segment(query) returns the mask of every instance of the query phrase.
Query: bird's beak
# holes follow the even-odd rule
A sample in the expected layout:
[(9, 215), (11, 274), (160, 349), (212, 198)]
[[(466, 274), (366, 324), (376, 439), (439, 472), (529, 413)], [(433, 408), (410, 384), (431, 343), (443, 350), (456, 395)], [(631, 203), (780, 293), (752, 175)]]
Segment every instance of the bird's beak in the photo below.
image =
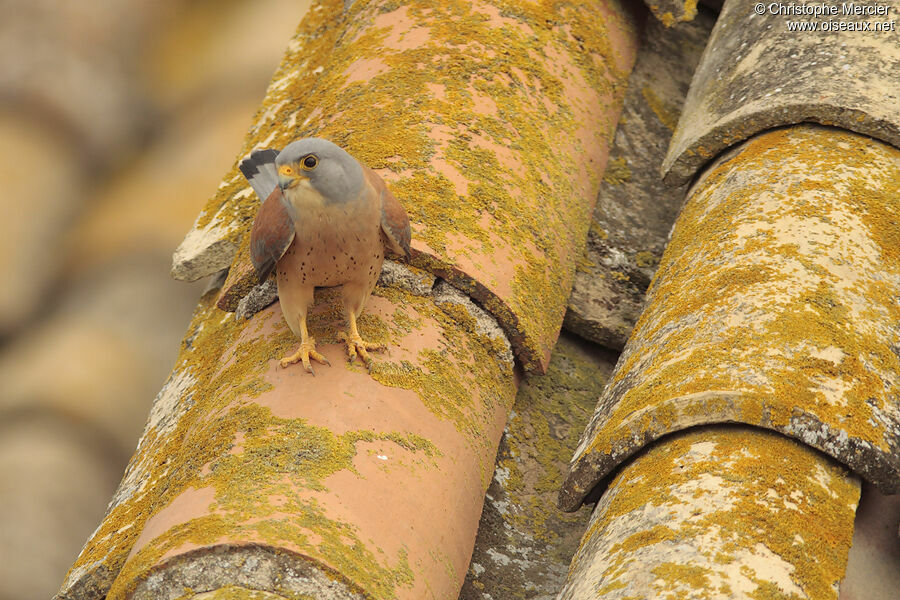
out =
[(294, 186), (302, 180), (308, 179), (309, 178), (301, 175), (288, 176), (280, 174), (279, 173), (278, 178), (279, 187), (283, 190), (285, 190)]

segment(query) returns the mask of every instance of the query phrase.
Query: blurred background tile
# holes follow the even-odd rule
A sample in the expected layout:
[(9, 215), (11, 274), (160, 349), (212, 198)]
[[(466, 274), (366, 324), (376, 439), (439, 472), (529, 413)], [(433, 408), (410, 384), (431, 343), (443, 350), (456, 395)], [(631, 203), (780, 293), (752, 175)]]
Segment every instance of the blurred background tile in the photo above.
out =
[(2, 181), (0, 232), (0, 600), (45, 600), (53, 594), (92, 529), (97, 525), (136, 443), (151, 403), (172, 365), (190, 315), (204, 284), (187, 285), (168, 278), (172, 253), (239, 152), (244, 135), (290, 37), (308, 7), (310, 0), (99, 0), (69, 4), (50, 0), (0, 0), (0, 171)]

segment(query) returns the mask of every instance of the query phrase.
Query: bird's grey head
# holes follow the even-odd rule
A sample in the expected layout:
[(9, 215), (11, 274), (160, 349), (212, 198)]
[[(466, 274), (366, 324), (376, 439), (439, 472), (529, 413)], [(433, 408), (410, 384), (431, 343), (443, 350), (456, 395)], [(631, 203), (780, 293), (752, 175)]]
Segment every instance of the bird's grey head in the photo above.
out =
[(363, 184), (363, 172), (360, 163), (345, 151), (330, 141), (319, 138), (306, 138), (290, 143), (280, 152), (275, 161), (278, 174), (279, 184), (285, 191), (307, 180), (313, 189), (323, 196), (328, 202), (343, 202), (357, 197)]

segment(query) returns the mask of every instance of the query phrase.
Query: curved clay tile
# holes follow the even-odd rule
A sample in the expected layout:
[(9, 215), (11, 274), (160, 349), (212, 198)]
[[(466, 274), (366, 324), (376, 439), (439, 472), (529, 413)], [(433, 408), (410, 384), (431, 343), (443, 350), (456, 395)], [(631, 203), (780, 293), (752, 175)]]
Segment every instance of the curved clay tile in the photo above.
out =
[(558, 600), (624, 600), (628, 598), (807, 598), (838, 600), (837, 588), (843, 577), (851, 544), (855, 511), (861, 493), (858, 479), (824, 455), (775, 433), (750, 428), (719, 426), (686, 430), (652, 446), (615, 477), (596, 507)]
[[(355, 5), (334, 29), (341, 31), (339, 42), (311, 21), (276, 76), (242, 155), (256, 147), (281, 147), (294, 138), (313, 135), (330, 139), (379, 172), (408, 211), (413, 229), (413, 263), (447, 280), (479, 301), (501, 322), (526, 370), (544, 370), (561, 325), (577, 259), (581, 256), (592, 210), (634, 56), (636, 31), (631, 16), (615, 2), (597, 2), (579, 6), (557, 5), (553, 14), (524, 3), (486, 2), (471, 6), (453, 3), (440, 11), (412, 3), (389, 11), (377, 4)], [(227, 266), (236, 248), (237, 254), (219, 306), (232, 311), (254, 285), (244, 234), (259, 202), (236, 170), (226, 180), (175, 257), (174, 272), (185, 279), (203, 276)], [(230, 249), (213, 261), (213, 247)]]
[(335, 333), (342, 325), (326, 299), (310, 325), (332, 367), (320, 367), (313, 378), (302, 369), (280, 368), (275, 359), (296, 344), (276, 305), (243, 322), (211, 306), (200, 312), (194, 324), (203, 326), (179, 366), (198, 375), (185, 394), (191, 406), (158, 441), (153, 457), (165, 456), (164, 465), (152, 465), (143, 521), (123, 568), (110, 589), (110, 596), (160, 597), (167, 590), (214, 585), (217, 581), (194, 579), (201, 563), (205, 572), (235, 553), (255, 557), (260, 569), (273, 569), (273, 551), (289, 564), (306, 565), (310, 578), (323, 576), (342, 585), (348, 597), (423, 597), (429, 589), (438, 597), (452, 596), (466, 567), (487, 480), (479, 466), (497, 445), (516, 388), (511, 362), (497, 361), (485, 336), (463, 332), (467, 316), (459, 310), (452, 319), (433, 300), (386, 288), (369, 302), (361, 327), (391, 349), (377, 358), (370, 371), (346, 361)]
[[(147, 427), (109, 512), (68, 574), (58, 598), (152, 598), (203, 593), (230, 586), (289, 597), (451, 599), (462, 585), (498, 443), (518, 382), (509, 341), (528, 368), (541, 369), (558, 334), (569, 288), (636, 45), (634, 18), (615, 2), (555, 5), (554, 12), (513, 1), (432, 3), (356, 2), (345, 12), (341, 0), (327, 0), (312, 6), (273, 82), (241, 154), (259, 146), (281, 147), (293, 138), (316, 134), (332, 139), (381, 172), (414, 221), (414, 262), (476, 297), (487, 312), (460, 291), (415, 272), (393, 277), (416, 292), (380, 286), (359, 322), (363, 335), (388, 346), (368, 370), (344, 361), (331, 303), (321, 304), (308, 325), (332, 367), (320, 366), (314, 378), (300, 368), (279, 369), (276, 359), (297, 345), (276, 304), (256, 313), (267, 297), (244, 303), (245, 320), (216, 306), (241, 280), (245, 257), (238, 252), (224, 295), (209, 292), (199, 305), (174, 371), (155, 402)], [(227, 267), (259, 204), (235, 170), (228, 176), (175, 257), (175, 274), (192, 279)]]
[[(900, 32), (895, 21), (900, 5), (897, 0), (867, 5), (878, 10), (877, 14), (847, 14), (847, 8), (867, 8), (863, 3), (818, 4), (838, 14), (814, 16), (785, 13), (803, 4), (772, 2), (759, 3), (733, 0), (725, 3), (693, 81), (681, 118), (662, 168), (667, 182), (677, 186), (690, 180), (702, 166), (725, 149), (766, 129), (810, 121), (858, 132), (900, 147), (900, 72)], [(868, 27), (869, 30), (839, 29), (830, 23), (851, 27)], [(815, 30), (795, 30), (799, 26), (815, 26)]]
[(648, 295), (647, 303), (579, 447), (560, 496), (560, 507), (573, 511), (599, 482), (639, 449), (669, 433), (704, 424), (738, 422), (782, 432), (835, 458), (889, 494), (900, 490), (900, 364), (896, 324), (900, 319), (896, 290), (900, 287), (900, 222), (895, 218), (900, 210), (900, 150), (873, 139), (842, 130), (806, 125), (761, 134), (717, 160), (691, 190)]

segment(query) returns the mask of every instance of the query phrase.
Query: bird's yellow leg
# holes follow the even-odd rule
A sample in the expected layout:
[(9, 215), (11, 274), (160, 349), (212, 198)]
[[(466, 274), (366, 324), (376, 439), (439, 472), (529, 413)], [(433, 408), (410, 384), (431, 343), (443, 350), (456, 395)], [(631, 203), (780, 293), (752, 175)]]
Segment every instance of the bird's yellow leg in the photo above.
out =
[(330, 363), (326, 357), (316, 351), (315, 340), (308, 332), (306, 324), (305, 314), (300, 320), (299, 326), (301, 335), (301, 343), (298, 349), (295, 353), (280, 360), (281, 367), (283, 368), (300, 361), (308, 372), (314, 375), (316, 375), (311, 365), (310, 359), (326, 365), (330, 367)]
[(349, 333), (342, 332), (339, 334), (341, 339), (346, 342), (349, 359), (351, 361), (358, 355), (364, 363), (368, 366), (371, 360), (368, 354), (369, 350), (375, 351), (382, 350), (386, 347), (382, 344), (367, 342), (362, 339), (357, 329), (356, 314), (351, 310), (347, 311), (349, 326)]

